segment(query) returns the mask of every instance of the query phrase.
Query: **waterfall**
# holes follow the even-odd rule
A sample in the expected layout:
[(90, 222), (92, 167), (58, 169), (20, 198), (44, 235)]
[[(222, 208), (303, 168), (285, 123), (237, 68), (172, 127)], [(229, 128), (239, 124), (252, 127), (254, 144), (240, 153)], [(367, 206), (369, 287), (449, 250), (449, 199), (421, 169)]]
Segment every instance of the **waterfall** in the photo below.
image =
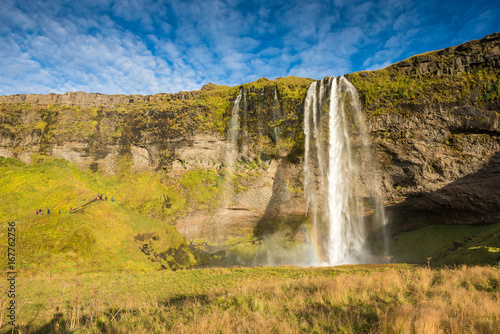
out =
[[(311, 84), (306, 96), (304, 108), (304, 127), (305, 145), (304, 168), (304, 191), (306, 206), (306, 211), (311, 229), (311, 237), (316, 253), (316, 264), (331, 265), (350, 263), (371, 262), (375, 261), (367, 245), (368, 234), (378, 228), (384, 228), (385, 218), (380, 191), (380, 175), (373, 160), (367, 131), (358, 95), (354, 86), (345, 77), (335, 78), (331, 77), (326, 83), (322, 80)], [(364, 213), (366, 204), (362, 198), (373, 198), (370, 209), (372, 213), (370, 222), (365, 221)], [(327, 93), (329, 87), (329, 104)], [(324, 140), (326, 132), (328, 140)], [(351, 143), (355, 144), (354, 149)]]
[(233, 173), (232, 169), (234, 166), (239, 149), (238, 140), (240, 136), (240, 107), (241, 101), (244, 95), (243, 90), (241, 88), (233, 104), (229, 121), (224, 162), (226, 166), (224, 169), (223, 178), (223, 194), (224, 204), (226, 207), (230, 206), (233, 201), (235, 190), (234, 192), (234, 187), (231, 181), (231, 176)]
[[(311, 223), (311, 238), (315, 249), (319, 251), (321, 250), (320, 234), (318, 230), (320, 226), (318, 191), (322, 190), (319, 184), (322, 183), (325, 177), (323, 163), (321, 142), (319, 136), (320, 135), (318, 118), (319, 108), (322, 102), (322, 96), (321, 92), (324, 91), (324, 83), (320, 80), (319, 89), (320, 93), (318, 97), (318, 87), (317, 82), (313, 82), (309, 88), (305, 99), (304, 112), (305, 157), (304, 164), (304, 190), (306, 206), (306, 213)], [(317, 170), (319, 173), (319, 178), (314, 177)]]
[(277, 123), (278, 119), (280, 115), (278, 115), (279, 111), (279, 101), (277, 92), (277, 88), (275, 85), (273, 101), (272, 114), (272, 119), (273, 123), (275, 126), (274, 127), (272, 131), (274, 142), (277, 143), (279, 142), (280, 130), (278, 125), (275, 125)]
[(238, 144), (237, 142), (240, 130), (239, 113), (240, 107), (240, 103), (243, 95), (243, 91), (241, 88), (234, 102), (233, 106), (231, 110), (231, 114), (229, 122), (227, 142), (226, 157), (225, 162), (228, 166), (232, 166), (235, 160), (238, 150)]

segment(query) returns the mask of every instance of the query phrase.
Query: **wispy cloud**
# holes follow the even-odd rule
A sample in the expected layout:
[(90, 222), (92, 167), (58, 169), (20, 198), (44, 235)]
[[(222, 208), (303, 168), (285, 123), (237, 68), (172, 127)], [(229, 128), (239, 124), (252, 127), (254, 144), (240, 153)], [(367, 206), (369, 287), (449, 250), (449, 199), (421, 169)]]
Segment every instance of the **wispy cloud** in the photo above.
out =
[(88, 0), (73, 2), (62, 2), (55, 0), (37, 0), (25, 1), (3, 0), (0, 15), (0, 94), (63, 92), (81, 90), (89, 92), (143, 94), (198, 89), (207, 82), (235, 85), (264, 77), (272, 78), (289, 75), (319, 78), (365, 69), (376, 69), (414, 54), (455, 44), (499, 30), (500, 6), (484, 0), (460, 2), (383, 0), (363, 1), (319, 1), (209, 0), (180, 1), (170, 0)]

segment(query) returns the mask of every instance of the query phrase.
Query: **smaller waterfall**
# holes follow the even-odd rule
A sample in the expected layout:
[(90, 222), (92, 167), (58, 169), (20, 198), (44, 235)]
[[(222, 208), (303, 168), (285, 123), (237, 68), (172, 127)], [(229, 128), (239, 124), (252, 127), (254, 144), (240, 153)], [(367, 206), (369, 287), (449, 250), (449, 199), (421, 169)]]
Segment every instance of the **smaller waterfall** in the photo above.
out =
[(231, 166), (234, 164), (238, 150), (238, 143), (237, 143), (240, 131), (239, 113), (240, 107), (240, 103), (243, 95), (243, 91), (241, 88), (234, 102), (233, 106), (231, 110), (231, 114), (229, 122), (227, 142), (226, 157), (225, 161), (226, 165)]
[(223, 197), (225, 207), (230, 206), (233, 201), (235, 191), (231, 180), (231, 176), (233, 173), (232, 169), (238, 155), (239, 149), (238, 140), (240, 136), (240, 106), (243, 95), (243, 91), (241, 88), (232, 106), (228, 127), (228, 131), (225, 154), (225, 166), (223, 176)]
[[(274, 93), (272, 111), (272, 116), (273, 124), (276, 124), (279, 118), (279, 111), (280, 109), (278, 96), (277, 92), (277, 88), (275, 85)], [(279, 125), (275, 125), (272, 131), (272, 133), (275, 143), (279, 143), (280, 132)]]

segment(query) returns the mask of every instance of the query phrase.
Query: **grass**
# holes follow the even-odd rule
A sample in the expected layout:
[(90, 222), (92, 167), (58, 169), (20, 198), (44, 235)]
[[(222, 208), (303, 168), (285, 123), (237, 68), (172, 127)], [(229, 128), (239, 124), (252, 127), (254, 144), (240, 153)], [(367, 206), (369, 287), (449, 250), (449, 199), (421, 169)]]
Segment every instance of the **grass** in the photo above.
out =
[[(64, 160), (51, 157), (32, 155), (33, 164), (27, 165), (15, 159), (0, 158), (0, 197), (4, 199), (0, 204), (0, 221), (15, 221), (17, 225), (18, 265), (21, 271), (35, 272), (136, 270), (141, 271), (157, 270), (162, 265), (189, 266), (207, 261), (187, 249), (185, 239), (168, 221), (187, 212), (189, 207), (206, 206), (217, 193), (217, 174), (213, 171), (196, 170), (183, 174), (179, 183), (166, 184), (163, 173), (134, 173), (124, 172), (114, 176), (82, 170), (75, 165)], [(95, 202), (78, 211), (70, 213), (70, 208), (75, 208), (95, 197), (97, 193), (107, 194), (108, 201)], [(151, 254), (141, 251), (144, 243), (151, 243), (149, 249)], [(1, 227), (0, 238), (6, 238), (7, 230)], [(143, 234), (150, 236), (139, 241), (136, 237)], [(34, 215), (37, 209), (42, 209), (44, 215)], [(2, 243), (2, 253), (6, 250), (6, 243)], [(155, 252), (161, 259), (153, 258)], [(111, 202), (111, 196), (115, 198), (116, 202)], [(46, 214), (49, 208), (52, 214)]]
[(391, 240), (390, 251), (393, 256), (395, 262), (423, 264), (427, 263), (427, 258), (432, 257), (431, 263), (434, 265), (456, 265), (465, 264), (469, 265), (480, 264), (496, 264), (500, 259), (500, 253), (496, 251), (500, 245), (500, 224), (494, 224), (483, 226), (461, 225), (434, 225), (428, 226), (415, 230), (398, 234)]
[(146, 218), (127, 209), (115, 202), (109, 202), (95, 203), (82, 212), (44, 215), (21, 221), (17, 225), (18, 240), (17, 245), (18, 258), (17, 263), (20, 271), (36, 272), (45, 271), (56, 272), (63, 271), (80, 272), (84, 271), (141, 270), (151, 271), (159, 268), (159, 264), (151, 262), (139, 249), (141, 243), (134, 240), (135, 236), (142, 233), (155, 233), (160, 239), (155, 245), (156, 249), (165, 251), (171, 248), (177, 248), (186, 243), (185, 239), (171, 226), (156, 220)]
[[(179, 333), (299, 333), (329, 333), (495, 333), (500, 324), (500, 272), (498, 267), (462, 267), (436, 270), (406, 265), (366, 265), (321, 268), (275, 267), (251, 268), (217, 268), (143, 274), (133, 273), (90, 273), (76, 277), (62, 274), (53, 276), (18, 277), (18, 330), (24, 333), (40, 333), (76, 331), (80, 333), (147, 333), (156, 332)], [(10, 332), (10, 326), (6, 326), (4, 319), (3, 332)], [(2, 282), (0, 288), (5, 289), (6, 283)]]

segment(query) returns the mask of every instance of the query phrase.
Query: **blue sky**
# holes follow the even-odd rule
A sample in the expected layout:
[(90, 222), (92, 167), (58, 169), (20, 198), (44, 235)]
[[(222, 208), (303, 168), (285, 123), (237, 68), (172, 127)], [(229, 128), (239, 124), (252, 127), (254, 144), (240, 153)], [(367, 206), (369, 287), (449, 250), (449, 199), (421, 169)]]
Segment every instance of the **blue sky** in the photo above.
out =
[(68, 91), (82, 91), (109, 94), (149, 94), (195, 90), (210, 82), (233, 86), (265, 77), (270, 79), (290, 75), (319, 79), (326, 76), (336, 76), (360, 70), (377, 69), (419, 53), (444, 48), (500, 31), (500, 1), (467, 1), (413, 0), (352, 1), (344, 0), (322, 1), (199, 0), (189, 1), (139, 0), (27, 0), (23, 1), (0, 0), (0, 95), (27, 93), (64, 93)]

